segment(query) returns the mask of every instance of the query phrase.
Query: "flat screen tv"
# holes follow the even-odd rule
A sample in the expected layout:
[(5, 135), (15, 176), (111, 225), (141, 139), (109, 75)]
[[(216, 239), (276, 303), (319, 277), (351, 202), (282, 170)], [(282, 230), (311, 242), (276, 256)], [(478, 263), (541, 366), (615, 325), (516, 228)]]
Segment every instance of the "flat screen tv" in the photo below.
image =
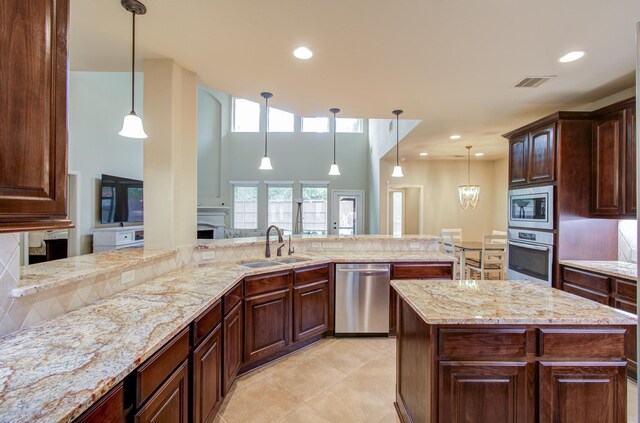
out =
[(101, 181), (101, 224), (133, 222), (143, 222), (143, 181), (132, 179), (103, 174)]

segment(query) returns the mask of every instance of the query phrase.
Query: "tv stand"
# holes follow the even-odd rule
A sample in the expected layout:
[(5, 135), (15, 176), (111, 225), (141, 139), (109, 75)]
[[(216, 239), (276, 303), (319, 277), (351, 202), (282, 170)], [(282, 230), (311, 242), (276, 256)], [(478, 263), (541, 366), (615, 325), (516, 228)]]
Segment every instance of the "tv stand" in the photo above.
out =
[(95, 229), (93, 235), (93, 253), (97, 252), (114, 250), (126, 248), (144, 246), (144, 226), (127, 226), (123, 227), (119, 226), (117, 227), (112, 227)]

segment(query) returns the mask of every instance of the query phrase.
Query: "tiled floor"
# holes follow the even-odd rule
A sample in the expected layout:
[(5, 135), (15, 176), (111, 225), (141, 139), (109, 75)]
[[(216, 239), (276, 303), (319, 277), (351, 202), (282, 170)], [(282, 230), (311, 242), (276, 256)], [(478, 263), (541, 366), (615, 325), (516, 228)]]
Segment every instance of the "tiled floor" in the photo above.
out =
[[(242, 377), (234, 384), (231, 394), (227, 396), (216, 419), (216, 423), (251, 423), (255, 422), (308, 423), (346, 422), (381, 423), (399, 422), (393, 404), (395, 397), (395, 339), (379, 338), (347, 338), (337, 339), (329, 338)], [(628, 422), (638, 422), (637, 405), (637, 385), (629, 381), (628, 388)]]

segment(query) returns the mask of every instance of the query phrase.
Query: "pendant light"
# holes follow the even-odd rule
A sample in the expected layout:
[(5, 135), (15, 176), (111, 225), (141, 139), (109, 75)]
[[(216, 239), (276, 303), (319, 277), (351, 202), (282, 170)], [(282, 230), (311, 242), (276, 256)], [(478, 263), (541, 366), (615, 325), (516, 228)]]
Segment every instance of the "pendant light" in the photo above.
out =
[(333, 115), (333, 163), (330, 168), (329, 175), (332, 176), (339, 176), (340, 174), (339, 168), (336, 162), (336, 114), (340, 112), (340, 109), (336, 108), (333, 108), (329, 110)]
[(273, 170), (270, 159), (267, 154), (268, 138), (269, 113), (268, 101), (273, 95), (272, 93), (266, 92), (262, 92), (261, 95), (265, 100), (265, 151), (260, 163), (259, 170)]
[(392, 112), (396, 117), (397, 142), (396, 145), (396, 165), (395, 165), (391, 176), (396, 178), (404, 176), (401, 166), (399, 164), (399, 115), (403, 113), (403, 110), (395, 110)]
[(132, 93), (132, 108), (130, 114), (124, 117), (123, 126), (119, 134), (119, 135), (130, 138), (145, 139), (147, 135), (144, 130), (142, 120), (136, 113), (134, 105), (135, 93), (135, 21), (136, 15), (144, 15), (147, 11), (146, 6), (137, 0), (121, 0), (121, 4), (124, 9), (131, 13), (133, 22), (132, 27), (132, 60), (131, 77), (132, 81), (131, 85)]
[(470, 185), (470, 160), (471, 150), (472, 146), (466, 146), (468, 153), (468, 180), (466, 185), (462, 185), (458, 187), (459, 200), (460, 204), (463, 209), (472, 208), (476, 208), (479, 201), (480, 185)]

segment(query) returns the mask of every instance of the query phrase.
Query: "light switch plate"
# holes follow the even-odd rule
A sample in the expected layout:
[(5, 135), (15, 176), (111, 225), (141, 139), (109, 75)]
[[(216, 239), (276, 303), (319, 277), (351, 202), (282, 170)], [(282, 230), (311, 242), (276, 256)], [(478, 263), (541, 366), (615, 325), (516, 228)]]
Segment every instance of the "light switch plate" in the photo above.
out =
[(202, 259), (205, 260), (210, 260), (215, 258), (215, 251), (211, 250), (212, 251), (204, 251), (202, 255)]
[(123, 272), (121, 275), (121, 283), (124, 285), (133, 282), (135, 277), (135, 272), (134, 270), (130, 270), (130, 271)]

